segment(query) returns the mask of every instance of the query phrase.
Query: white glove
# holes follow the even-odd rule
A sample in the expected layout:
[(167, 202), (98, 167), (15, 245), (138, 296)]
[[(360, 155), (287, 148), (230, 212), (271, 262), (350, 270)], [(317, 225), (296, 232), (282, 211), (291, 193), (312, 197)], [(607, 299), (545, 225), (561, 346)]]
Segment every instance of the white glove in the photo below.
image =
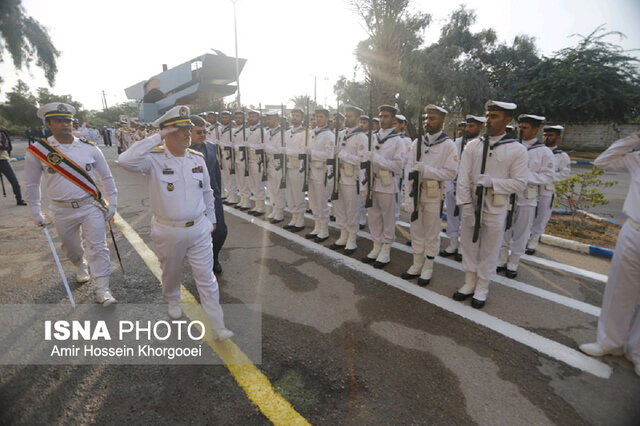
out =
[(53, 218), (52, 218), (48, 215), (44, 215), (40, 213), (39, 214), (34, 216), (33, 219), (35, 225), (43, 227), (47, 226), (53, 223)]
[(421, 163), (417, 163), (413, 165), (412, 171), (415, 171), (420, 173), (423, 173), (423, 168)]
[(486, 174), (480, 174), (478, 177), (476, 184), (484, 187), (488, 188), (492, 187), (492, 177)]
[(113, 218), (116, 212), (116, 205), (111, 204), (106, 207), (106, 211), (104, 213), (106, 222), (110, 222)]
[(401, 203), (401, 210), (407, 213), (412, 213), (413, 211), (413, 203), (409, 201), (404, 201), (406, 202)]

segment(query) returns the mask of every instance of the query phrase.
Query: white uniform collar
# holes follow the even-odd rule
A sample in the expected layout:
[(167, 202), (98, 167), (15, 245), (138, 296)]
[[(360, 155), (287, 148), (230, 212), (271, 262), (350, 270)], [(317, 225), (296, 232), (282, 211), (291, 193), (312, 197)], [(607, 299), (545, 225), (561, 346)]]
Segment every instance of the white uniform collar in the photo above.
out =
[(70, 144), (63, 144), (58, 141), (54, 136), (50, 136), (47, 140), (51, 146), (63, 146), (61, 145), (68, 146), (80, 146), (80, 143), (79, 138), (74, 136), (74, 141)]
[(387, 129), (380, 128), (378, 131), (379, 136), (380, 136), (383, 138), (390, 134), (394, 129), (395, 128), (391, 127)]
[(436, 141), (441, 134), (442, 134), (442, 130), (432, 135), (428, 133), (426, 133), (427, 141), (428, 139), (429, 144), (431, 144)]
[(534, 139), (527, 140), (523, 140), (523, 144), (529, 148), (530, 147), (537, 141), (537, 138), (532, 138)]
[(490, 145), (493, 145), (503, 138), (506, 134), (506, 132), (498, 136), (490, 136), (489, 139)]

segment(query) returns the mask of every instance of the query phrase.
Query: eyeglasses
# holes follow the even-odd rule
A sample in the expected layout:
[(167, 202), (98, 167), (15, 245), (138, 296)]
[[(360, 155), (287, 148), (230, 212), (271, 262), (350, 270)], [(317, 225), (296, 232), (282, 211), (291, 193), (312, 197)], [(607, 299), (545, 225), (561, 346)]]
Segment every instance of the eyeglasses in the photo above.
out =
[(206, 134), (206, 130), (196, 130), (195, 133), (199, 135), (204, 134)]

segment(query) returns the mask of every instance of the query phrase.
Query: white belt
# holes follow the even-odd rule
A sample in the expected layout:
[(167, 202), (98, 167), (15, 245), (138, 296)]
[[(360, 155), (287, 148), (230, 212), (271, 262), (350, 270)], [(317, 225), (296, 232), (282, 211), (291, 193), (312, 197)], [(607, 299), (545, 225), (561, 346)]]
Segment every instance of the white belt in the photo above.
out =
[(203, 218), (204, 214), (205, 213), (201, 213), (196, 219), (190, 221), (184, 222), (185, 221), (180, 222), (176, 222), (162, 219), (156, 216), (154, 216), (155, 221), (161, 224), (174, 227), (190, 227), (201, 220)]
[(87, 197), (77, 200), (66, 201), (62, 201), (50, 200), (51, 204), (52, 204), (58, 207), (69, 208), (78, 208), (85, 205), (93, 203), (94, 199), (91, 195), (87, 196)]
[(627, 218), (627, 223), (633, 228), (637, 231), (640, 232), (640, 223), (635, 222), (633, 219), (629, 218)]

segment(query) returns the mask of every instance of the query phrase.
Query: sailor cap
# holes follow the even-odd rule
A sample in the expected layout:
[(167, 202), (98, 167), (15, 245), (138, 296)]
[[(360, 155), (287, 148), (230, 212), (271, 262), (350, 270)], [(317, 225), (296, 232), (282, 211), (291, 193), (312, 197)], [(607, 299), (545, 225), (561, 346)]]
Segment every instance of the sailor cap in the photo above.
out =
[(447, 110), (439, 106), (432, 104), (428, 104), (430, 105), (425, 106), (424, 111), (426, 113), (431, 112), (435, 112), (439, 114), (444, 115), (448, 114)]
[(544, 127), (543, 131), (546, 132), (552, 131), (560, 133), (561, 132), (564, 130), (564, 127), (560, 125), (549, 125)]
[(406, 122), (406, 117), (404, 115), (400, 114), (396, 114), (395, 118), (399, 121), (404, 122)]
[(57, 117), (62, 118), (72, 119), (76, 112), (76, 109), (72, 106), (66, 103), (60, 102), (53, 102), (45, 105), (38, 109), (37, 114), (38, 118), (45, 120), (45, 119)]
[(344, 108), (345, 111), (350, 111), (354, 112), (358, 115), (360, 116), (364, 113), (363, 109), (360, 108), (356, 106), (350, 105), (345, 105)]
[(194, 126), (190, 118), (190, 111), (189, 106), (179, 105), (170, 109), (163, 115), (153, 122), (153, 125), (162, 129), (166, 127), (187, 127)]
[(386, 111), (391, 113), (391, 114), (395, 116), (396, 115), (398, 110), (397, 109), (396, 107), (389, 105), (382, 105), (378, 107), (378, 111), (381, 112)]
[(323, 114), (329, 117), (330, 113), (328, 109), (321, 107), (317, 107), (315, 110), (315, 114)]
[(479, 123), (484, 123), (486, 122), (486, 118), (482, 116), (476, 116), (469, 114), (467, 114), (466, 117), (465, 116), (467, 122), (471, 121), (475, 121)]
[(486, 102), (485, 106), (485, 110), (489, 111), (493, 111), (497, 110), (502, 111), (513, 111), (517, 108), (517, 104), (508, 102), (490, 100)]
[(545, 117), (531, 114), (522, 114), (518, 116), (518, 122), (522, 122), (535, 124), (540, 125), (545, 119)]
[(264, 115), (267, 117), (278, 117), (280, 115), (280, 111), (276, 110), (269, 110), (271, 111), (267, 111)]

